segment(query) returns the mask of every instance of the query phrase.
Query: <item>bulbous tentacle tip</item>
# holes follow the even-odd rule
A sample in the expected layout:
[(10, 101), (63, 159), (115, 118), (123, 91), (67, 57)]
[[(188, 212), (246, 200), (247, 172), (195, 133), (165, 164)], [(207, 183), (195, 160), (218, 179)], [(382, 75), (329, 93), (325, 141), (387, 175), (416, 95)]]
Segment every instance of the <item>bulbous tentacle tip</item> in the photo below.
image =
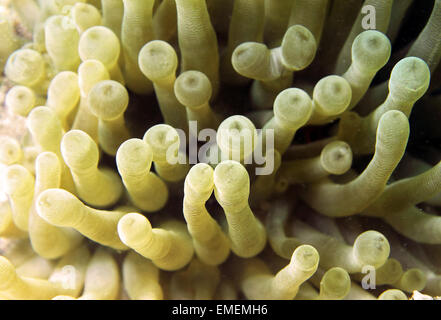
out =
[(154, 40), (149, 42), (142, 47), (138, 56), (138, 61), (140, 69), (146, 77), (153, 81), (153, 82), (161, 80), (174, 74), (178, 66), (178, 57), (173, 47), (167, 42), (160, 40)]
[(81, 130), (69, 130), (63, 137), (61, 141), (61, 152), (63, 156), (64, 160), (68, 166), (74, 169), (85, 169), (93, 167), (98, 165), (99, 157), (99, 151), (98, 147), (91, 137), (85, 132)]
[(262, 64), (269, 58), (269, 50), (267, 46), (263, 44), (254, 42), (244, 42), (235, 48), (232, 55), (231, 60), (232, 65), (236, 72), (246, 77), (253, 78), (255, 77), (254, 73), (256, 69), (261, 68)]
[(144, 236), (148, 235), (152, 228), (152, 227), (148, 219), (144, 216), (140, 214), (136, 213), (128, 213), (121, 218), (118, 223), (118, 234), (122, 242), (127, 245), (130, 246), (136, 245), (140, 238), (144, 240)]
[(129, 96), (126, 88), (118, 82), (113, 80), (104, 80), (99, 82), (90, 90), (87, 101), (91, 112), (100, 119), (105, 120), (113, 120), (123, 115), (128, 106), (129, 100)]
[(313, 111), (312, 103), (311, 99), (307, 93), (301, 89), (297, 88), (289, 88), (280, 92), (277, 96), (274, 102), (274, 114), (278, 121), (279, 121), (285, 126), (291, 128), (297, 128), (303, 126), (309, 119)]
[(303, 271), (309, 271), (317, 269), (319, 261), (319, 254), (317, 250), (313, 246), (307, 245), (301, 245), (295, 249), (292, 255), (290, 264), (292, 264), (296, 268)]
[(331, 174), (339, 175), (343, 174), (348, 171), (351, 167), (352, 163), (352, 151), (350, 147), (346, 142), (340, 141), (333, 141), (325, 146), (320, 155), (321, 162), (326, 171), (327, 171)]
[(389, 82), (390, 93), (394, 99), (405, 102), (414, 102), (423, 96), (429, 87), (431, 74), (428, 66), (426, 62), (420, 58), (416, 57), (408, 57), (399, 61), (392, 70)]
[(205, 192), (214, 189), (214, 172), (213, 168), (209, 165), (204, 163), (198, 163), (190, 169), (186, 177), (186, 181), (194, 191), (201, 192)]
[(387, 36), (382, 32), (374, 30), (366, 30), (358, 35), (355, 39), (352, 46), (352, 57), (353, 63), (358, 67), (360, 71), (372, 73), (377, 71), (385, 65), (389, 59), (391, 52), (391, 43)]
[(380, 294), (378, 298), (378, 300), (408, 300), (408, 298), (404, 292), (398, 289), (388, 289)]
[(217, 165), (214, 171), (214, 183), (218, 191), (222, 193), (230, 194), (234, 194), (238, 191), (243, 190), (248, 185), (249, 187), (249, 177), (248, 173), (243, 165), (236, 161), (232, 160), (226, 160)]
[(389, 256), (390, 252), (390, 245), (388, 241), (385, 236), (378, 232), (373, 230), (370, 230), (365, 232), (358, 236), (354, 243), (354, 254), (356, 258), (359, 262), (361, 266), (373, 266), (374, 268), (378, 268), (382, 266), (386, 261)]
[(192, 70), (181, 73), (176, 80), (174, 86), (174, 90), (176, 97), (180, 103), (187, 107), (196, 108), (204, 104), (208, 103), (211, 97), (212, 93), (212, 87), (209, 79), (204, 73), (197, 71)]
[(36, 201), (36, 209), (39, 216), (48, 222), (55, 225), (62, 225), (71, 220), (76, 218), (71, 216), (71, 213), (74, 212), (78, 214), (82, 211), (84, 204), (77, 198), (69, 192), (63, 189), (47, 189), (41, 193), (38, 197)]
[(352, 90), (348, 82), (342, 77), (333, 75), (322, 78), (314, 88), (313, 94), (314, 106), (319, 113), (324, 116), (333, 116), (342, 113), (350, 104), (352, 96)]
[(122, 143), (118, 149), (116, 156), (116, 161), (118, 169), (122, 175), (138, 175), (149, 170), (153, 159), (153, 154), (151, 149), (148, 144), (144, 141), (136, 138), (132, 138)]
[(324, 275), (320, 283), (320, 293), (326, 297), (337, 299), (343, 298), (349, 293), (351, 286), (351, 279), (347, 271), (339, 267), (335, 267), (328, 270)]
[(317, 49), (317, 43), (313, 34), (305, 27), (301, 25), (293, 25), (286, 31), (281, 44), (282, 54), (282, 63), (288, 70), (297, 71), (305, 69), (314, 60)]

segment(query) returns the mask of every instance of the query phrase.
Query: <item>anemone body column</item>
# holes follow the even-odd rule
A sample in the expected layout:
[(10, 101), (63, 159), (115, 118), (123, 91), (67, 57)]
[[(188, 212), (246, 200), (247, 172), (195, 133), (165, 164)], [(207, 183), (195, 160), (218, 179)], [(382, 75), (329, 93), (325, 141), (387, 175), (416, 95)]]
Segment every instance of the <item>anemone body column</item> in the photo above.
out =
[[(351, 30), (342, 47), (336, 60), (336, 65), (334, 71), (335, 74), (341, 74), (349, 67), (352, 44), (357, 35), (366, 30), (362, 27), (365, 25), (362, 21), (365, 17), (366, 13), (375, 12), (375, 30), (386, 33), (388, 28), (391, 16), (393, 0), (365, 0), (355, 22), (354, 23)], [(369, 18), (371, 25), (373, 19)]]
[(54, 15), (45, 22), (45, 42), (47, 51), (58, 71), (75, 71), (78, 67), (80, 63), (80, 57), (77, 49), (80, 37), (78, 32), (75, 27), (74, 23), (70, 17), (61, 15)]
[(18, 239), (27, 238), (28, 234), (27, 232), (18, 228), (14, 222), (12, 216), (12, 210), (10, 206), (8, 201), (2, 201), (0, 204), (0, 237)]
[(174, 89), (176, 97), (180, 103), (186, 107), (188, 120), (197, 122), (198, 131), (208, 128), (215, 129), (219, 126), (219, 120), (212, 110), (209, 104), (209, 101), (212, 95), (212, 86), (207, 76), (201, 72), (197, 71), (185, 71), (179, 75), (175, 82)]
[(159, 210), (164, 207), (168, 199), (169, 192), (166, 184), (154, 172), (150, 172), (153, 156), (152, 150), (146, 142), (140, 139), (133, 138), (126, 141), (119, 147), (116, 157), (117, 167), (122, 179), (131, 199), (135, 205), (144, 211), (149, 212), (154, 212)]
[(256, 108), (271, 108), (277, 94), (281, 91), (291, 86), (293, 76), (293, 72), (305, 69), (314, 59), (317, 48), (316, 42), (311, 32), (306, 28), (300, 25), (295, 25), (287, 29), (285, 33), (280, 46), (270, 49), (265, 44), (254, 42), (245, 42), (237, 46), (234, 51), (231, 59), (234, 70), (243, 76), (257, 80), (253, 82), (251, 90), (251, 97), (253, 104)]
[(388, 185), (379, 198), (369, 207), (365, 210), (364, 214), (370, 216), (381, 217), (398, 232), (411, 239), (420, 243), (433, 244), (441, 244), (441, 238), (440, 226), (441, 220), (439, 216), (431, 214), (417, 207), (416, 204), (424, 202), (437, 194), (441, 191), (441, 161), (437, 165), (418, 175), (396, 181)]
[(153, 27), (155, 34), (155, 39), (166, 41), (170, 41), (176, 34), (177, 28), (177, 14), (175, 0), (163, 0), (158, 6), (155, 11), (153, 18)]
[(439, 65), (441, 58), (441, 39), (440, 35), (441, 29), (441, 0), (435, 0), (431, 15), (428, 20), (426, 25), (412, 45), (407, 54), (408, 57), (418, 57), (422, 59), (427, 63), (429, 67), (431, 72), (434, 72)]
[[(99, 247), (88, 262), (87, 267), (84, 273), (84, 287), (82, 295), (77, 298), (79, 300), (115, 300), (119, 297), (121, 283), (120, 276), (119, 267), (114, 256), (113, 256), (111, 252), (101, 247)], [(55, 300), (76, 300), (76, 297), (65, 295), (60, 295), (52, 299)]]
[(293, 2), (291, 9), (291, 13), (289, 18), (288, 27), (295, 25), (301, 25), (307, 28), (313, 34), (317, 44), (317, 46), (320, 42), (323, 30), (326, 23), (326, 19), (328, 14), (329, 4), (330, 1), (326, 0), (297, 0)]
[(124, 84), (125, 82), (120, 68), (118, 62), (120, 58), (121, 48), (119, 39), (111, 29), (103, 26), (95, 26), (88, 29), (81, 35), (78, 47), (78, 51), (82, 61), (85, 61), (91, 59), (96, 59), (103, 63), (109, 72), (112, 79)]
[(70, 126), (68, 117), (74, 110), (78, 103), (80, 96), (80, 90), (78, 85), (79, 79), (76, 73), (69, 71), (64, 71), (57, 74), (50, 83), (47, 94), (47, 106), (55, 111), (61, 123), (64, 130), (68, 130)]
[(154, 38), (152, 23), (152, 13), (154, 0), (123, 0), (124, 6), (124, 12), (121, 31), (121, 40), (124, 57), (124, 77), (128, 88), (133, 91), (139, 94), (147, 94), (151, 93), (153, 89), (152, 84), (149, 80), (145, 78), (140, 69), (138, 63), (138, 55), (143, 45)]
[(319, 156), (315, 157), (288, 161), (283, 162), (278, 175), (278, 183), (295, 184), (316, 182), (330, 175), (341, 175), (347, 172), (350, 168), (352, 164), (352, 153), (351, 149), (347, 143), (338, 140), (329, 143), (323, 148)]
[(194, 251), (191, 239), (186, 229), (185, 224), (175, 220), (169, 220), (163, 223), (160, 228), (152, 228), (150, 222), (145, 216), (135, 213), (129, 213), (118, 222), (118, 234), (122, 241), (141, 255), (151, 260), (158, 268), (169, 271), (172, 271), (180, 269), (189, 263), (193, 257)]
[(381, 267), (388, 259), (390, 252), (390, 246), (388, 241), (385, 236), (378, 232), (373, 230), (369, 230), (362, 233), (355, 240), (353, 246), (350, 246), (344, 242), (336, 238), (318, 231), (299, 220), (295, 220), (290, 228), (291, 233), (302, 243), (314, 246), (320, 254), (320, 266), (326, 270), (333, 267), (340, 267), (344, 269), (349, 273), (360, 273), (364, 266), (368, 265), (377, 268)]
[(155, 40), (144, 45), (139, 54), (139, 66), (143, 74), (152, 81), (157, 100), (165, 123), (174, 127), (179, 128), (187, 132), (188, 130), (187, 116), (185, 108), (177, 99), (174, 92), (174, 85), (176, 78), (176, 70), (178, 66), (178, 57), (173, 47), (165, 41)]
[(32, 174), (24, 167), (18, 164), (13, 164), (15, 165), (8, 166), (3, 173), (2, 179), (4, 182), (4, 190), (8, 197), (12, 211), (12, 217), (14, 222), (18, 228), (24, 231), (28, 231), (29, 219), (29, 211), (32, 205), (32, 201), (33, 197), (35, 180)]
[(78, 2), (71, 8), (71, 16), (74, 23), (79, 34), (81, 34), (89, 28), (95, 26), (102, 25), (102, 19), (100, 11), (94, 6), (90, 4)]
[(98, 119), (90, 110), (87, 101), (88, 94), (92, 87), (97, 83), (104, 80), (110, 80), (110, 76), (108, 71), (102, 62), (94, 59), (90, 59), (83, 62), (78, 69), (78, 73), (80, 93), (80, 100), (79, 107), (72, 126), (72, 129), (81, 130), (85, 132), (98, 144)]
[(116, 300), (120, 291), (120, 276), (119, 267), (115, 258), (111, 252), (107, 251), (103, 248), (98, 248), (90, 260), (86, 270), (83, 294), (77, 299), (82, 300)]
[(124, 288), (129, 296), (133, 300), (163, 300), (163, 290), (159, 282), (160, 273), (158, 268), (150, 261), (134, 252), (129, 252), (126, 256), (123, 262), (122, 267), (123, 280)]
[(230, 244), (228, 239), (222, 231), (220, 227), (217, 223), (209, 214), (205, 207), (205, 203), (211, 195), (214, 189), (213, 170), (208, 164), (199, 163), (190, 170), (185, 180), (183, 210), (185, 219), (187, 223), (187, 227), (193, 239), (193, 244), (197, 255), (202, 262), (211, 265), (218, 265), (224, 262), (227, 258), (230, 252)]
[(155, 169), (158, 175), (164, 180), (168, 182), (178, 182), (184, 179), (190, 167), (185, 155), (179, 149), (181, 143), (180, 136), (174, 128), (168, 125), (162, 124), (158, 124), (148, 129), (144, 135), (143, 139), (150, 147), (153, 153), (153, 160)]
[[(263, 39), (264, 25), (271, 34), (271, 39), (278, 36), (273, 36), (277, 31), (281, 31), (280, 38), (282, 38), (285, 31), (284, 24), (278, 25), (279, 19), (278, 15), (271, 16), (268, 20), (265, 10), (268, 2), (272, 9), (274, 1), (257, 0), (240, 0), (235, 1), (229, 27), (228, 40), (227, 47), (221, 58), (221, 67), (220, 69), (222, 81), (231, 85), (246, 85), (251, 80), (238, 74), (234, 69), (231, 62), (231, 58), (235, 48), (242, 43), (247, 41), (262, 42)], [(290, 1), (283, 0), (278, 2), (284, 2), (289, 3)], [(279, 7), (276, 3), (275, 7)]]
[(81, 130), (71, 130), (64, 135), (61, 144), (61, 151), (64, 160), (71, 172), (75, 183), (77, 193), (82, 200), (91, 205), (99, 207), (106, 207), (115, 204), (121, 196), (123, 189), (122, 184), (116, 173), (112, 170), (98, 168), (99, 156), (99, 151), (98, 147), (91, 137)]
[(68, 168), (64, 162), (61, 154), (60, 147), (61, 140), (64, 132), (60, 121), (55, 112), (50, 107), (37, 107), (32, 110), (27, 119), (27, 126), (31, 134), (33, 139), (40, 151), (49, 151), (55, 153), (58, 157), (62, 166), (62, 174), (61, 187), (69, 191), (74, 192), (75, 188), (71, 174)]
[(121, 29), (123, 17), (124, 7), (122, 0), (101, 0), (103, 25), (113, 31), (118, 38), (121, 39)]
[(389, 93), (385, 101), (373, 111), (365, 117), (360, 117), (356, 112), (347, 112), (341, 117), (338, 134), (339, 138), (348, 142), (355, 154), (370, 154), (374, 152), (375, 146), (375, 134), (381, 118), (385, 113), (391, 110), (400, 110), (405, 116), (409, 117), (416, 101), (422, 97), (428, 89), (430, 81), (430, 71), (427, 65), (422, 59), (414, 57), (409, 57), (401, 60), (396, 64), (392, 70), (389, 81)]
[(405, 115), (401, 111), (391, 110), (384, 114), (380, 120), (377, 131), (377, 139), (374, 156), (369, 164), (363, 172), (357, 177), (351, 181), (345, 184), (338, 184), (334, 183), (328, 179), (324, 179), (316, 183), (310, 184), (300, 192), (301, 197), (313, 208), (322, 214), (335, 217), (340, 216), (347, 216), (356, 214), (360, 212), (370, 205), (383, 191), (390, 176), (399, 162), (403, 155), (406, 147), (409, 134), (409, 124)]
[(296, 295), (301, 284), (307, 281), (314, 273), (317, 269), (319, 262), (319, 254), (315, 248), (309, 245), (301, 245), (292, 254), (289, 264), (278, 272), (276, 275), (272, 275), (267, 266), (260, 260), (255, 258), (243, 265), (239, 279), (241, 288), (248, 299), (292, 300)]
[(289, 0), (264, 0), (264, 23), (261, 24), (264, 26), (264, 38), (265, 42), (270, 44), (270, 46), (277, 46), (280, 41), (283, 37), (288, 25), (290, 18), (291, 13), (291, 9), (293, 5), (293, 1)]
[(72, 290), (63, 288), (62, 284), (51, 282), (47, 280), (25, 277), (18, 275), (15, 267), (9, 260), (2, 256), (0, 256), (0, 294), (8, 299), (19, 300), (29, 299), (34, 300), (47, 300), (62, 294), (68, 295), (72, 294)]
[(351, 101), (348, 107), (348, 110), (353, 109), (361, 99), (368, 89), (375, 75), (387, 62), (391, 53), (391, 44), (388, 38), (381, 32), (373, 30), (369, 30), (361, 33), (356, 37), (352, 45), (352, 62), (349, 69), (341, 76), (347, 80), (351, 87), (352, 93)]
[(126, 126), (124, 118), (124, 113), (128, 106), (129, 98), (127, 90), (124, 86), (117, 82), (112, 80), (105, 80), (98, 83), (90, 90), (87, 102), (91, 112), (99, 119), (98, 128), (98, 137), (99, 143), (104, 152), (110, 155), (115, 156), (120, 144), (130, 138), (130, 134)]
[(250, 208), (248, 201), (250, 186), (249, 175), (245, 168), (238, 162), (231, 160), (227, 160), (220, 163), (216, 168), (214, 172), (215, 195), (217, 200), (224, 210), (227, 220), (229, 233), (228, 234), (231, 241), (231, 247), (233, 252), (240, 257), (251, 257), (255, 256), (262, 251), (266, 243), (267, 238), (265, 230), (263, 225), (254, 215)]
[(36, 205), (37, 214), (49, 223), (61, 227), (72, 227), (90, 239), (103, 245), (111, 247), (117, 250), (123, 250), (128, 248), (120, 240), (117, 233), (117, 222), (127, 213), (122, 211), (112, 211), (98, 210), (84, 205), (80, 200), (70, 193), (62, 189), (48, 189), (41, 193), (37, 199)]
[(33, 249), (38, 255), (47, 259), (53, 259), (61, 257), (65, 255), (74, 248), (79, 245), (83, 238), (77, 231), (69, 228), (61, 228), (51, 225), (39, 216), (36, 210), (36, 200), (43, 191), (52, 188), (59, 188), (61, 180), (61, 165), (57, 156), (51, 152), (43, 152), (37, 157), (35, 165), (36, 167), (35, 184), (34, 199), (29, 214), (29, 236)]
[(216, 98), (219, 88), (219, 59), (217, 37), (210, 20), (205, 0), (176, 0), (178, 23), (178, 35), (179, 45), (182, 56), (182, 64), (181, 71), (194, 70), (200, 71), (207, 75), (211, 82), (213, 89), (213, 99)]
[[(312, 101), (308, 94), (301, 89), (293, 88), (288, 88), (278, 94), (274, 103), (274, 117), (263, 126), (263, 134), (265, 135), (266, 130), (274, 130), (274, 147), (281, 155), (287, 150), (292, 141), (297, 130), (306, 124), (312, 114)], [(264, 142), (267, 139), (263, 139)]]

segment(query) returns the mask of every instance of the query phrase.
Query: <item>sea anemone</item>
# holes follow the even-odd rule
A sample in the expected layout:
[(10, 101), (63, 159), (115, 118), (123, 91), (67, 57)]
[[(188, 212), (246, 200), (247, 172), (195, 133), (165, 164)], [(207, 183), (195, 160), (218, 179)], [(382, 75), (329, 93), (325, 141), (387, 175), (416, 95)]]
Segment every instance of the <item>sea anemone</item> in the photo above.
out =
[(441, 297), (441, 130), (441, 1), (335, 0), (0, 0), (0, 56), (2, 105), (0, 117), (0, 299), (108, 300), (113, 299), (157, 300), (162, 299), (405, 300)]

